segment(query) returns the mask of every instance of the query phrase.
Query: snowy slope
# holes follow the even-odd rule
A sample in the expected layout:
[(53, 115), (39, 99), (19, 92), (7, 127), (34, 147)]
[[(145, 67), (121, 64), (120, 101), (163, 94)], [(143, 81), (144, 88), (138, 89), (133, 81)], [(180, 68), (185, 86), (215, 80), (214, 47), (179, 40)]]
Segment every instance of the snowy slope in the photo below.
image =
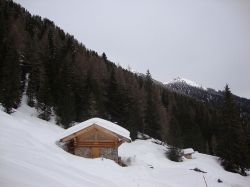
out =
[[(53, 187), (57, 186), (64, 187), (81, 187), (85, 186), (90, 187), (110, 186), (108, 187), (122, 186), (131, 187), (135, 186), (148, 187), (176, 187), (183, 186), (188, 187), (201, 186), (205, 186), (203, 175), (205, 178), (209, 187), (214, 186), (222, 187), (227, 186), (247, 187), (250, 186), (250, 176), (246, 177), (224, 171), (218, 163), (216, 158), (211, 156), (198, 153), (194, 154), (195, 159), (191, 160), (186, 160), (181, 163), (176, 163), (168, 160), (164, 155), (166, 147), (152, 143), (152, 140), (138, 140), (131, 143), (126, 143), (121, 146), (119, 150), (122, 159), (131, 164), (127, 167), (121, 167), (112, 161), (107, 159), (88, 159), (75, 156), (65, 152), (54, 143), (65, 130), (53, 124), (36, 118), (36, 112), (31, 108), (23, 104), (16, 112), (10, 115), (0, 111), (0, 187)], [(207, 172), (206, 174), (199, 173), (191, 170), (196, 167)], [(217, 183), (218, 178), (222, 179), (223, 183)]]

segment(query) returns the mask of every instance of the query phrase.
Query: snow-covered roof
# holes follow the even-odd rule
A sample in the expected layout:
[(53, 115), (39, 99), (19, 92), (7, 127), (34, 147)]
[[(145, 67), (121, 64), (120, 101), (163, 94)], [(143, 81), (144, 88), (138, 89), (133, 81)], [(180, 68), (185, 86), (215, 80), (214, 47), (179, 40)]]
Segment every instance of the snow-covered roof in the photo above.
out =
[(186, 154), (193, 154), (194, 152), (195, 151), (191, 148), (185, 148), (187, 149), (183, 149), (183, 153)]
[(94, 124), (104, 128), (108, 130), (113, 132), (118, 135), (126, 138), (130, 140), (131, 140), (130, 136), (130, 132), (124, 128), (116, 124), (106, 120), (99, 118), (92, 118), (88, 120), (81, 123), (77, 124), (72, 127), (69, 128), (62, 133), (62, 136), (60, 136), (60, 139), (64, 138), (70, 135), (86, 128)]

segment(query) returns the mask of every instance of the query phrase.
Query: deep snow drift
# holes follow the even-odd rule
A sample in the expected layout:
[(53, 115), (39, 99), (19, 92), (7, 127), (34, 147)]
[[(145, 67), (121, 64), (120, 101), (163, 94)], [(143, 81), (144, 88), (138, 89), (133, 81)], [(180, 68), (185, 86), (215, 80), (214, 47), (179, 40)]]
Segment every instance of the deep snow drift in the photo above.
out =
[[(75, 156), (68, 153), (59, 148), (55, 143), (65, 130), (51, 123), (36, 118), (36, 111), (26, 105), (23, 104), (14, 114), (10, 115), (0, 111), (0, 187), (53, 187), (57, 186), (64, 187), (95, 187), (106, 186), (113, 187), (118, 186), (131, 187), (135, 186), (148, 187), (181, 187), (179, 186), (192, 187), (196, 186), (200, 187), (205, 186), (204, 177), (209, 187), (222, 187), (226, 186), (243, 187), (250, 187), (250, 176), (246, 177), (224, 171), (218, 163), (216, 157), (198, 153), (195, 153), (192, 160), (185, 160), (181, 163), (176, 163), (169, 160), (164, 156), (165, 147), (154, 143), (150, 140), (138, 140), (131, 143), (124, 143), (119, 149), (119, 153), (122, 159), (131, 164), (127, 167), (121, 167), (111, 160), (98, 158), (99, 159), (88, 159)], [(189, 169), (195, 169), (196, 167), (208, 173), (200, 173)], [(223, 183), (217, 183), (218, 178), (222, 179)]]

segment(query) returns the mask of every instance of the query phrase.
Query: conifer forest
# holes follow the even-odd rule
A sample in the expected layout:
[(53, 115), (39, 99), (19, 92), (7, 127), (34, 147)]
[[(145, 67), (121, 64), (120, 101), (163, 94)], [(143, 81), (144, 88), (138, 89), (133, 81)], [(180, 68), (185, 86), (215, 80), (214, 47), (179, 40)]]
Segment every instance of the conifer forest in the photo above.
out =
[(28, 82), (26, 94), (28, 98), (28, 105), (35, 108), (39, 112), (39, 118), (49, 121), (52, 116), (56, 117), (57, 124), (67, 129), (75, 123), (84, 121), (92, 117), (98, 117), (112, 121), (124, 127), (130, 131), (132, 139), (136, 138), (138, 131), (177, 147), (182, 148), (192, 147), (200, 152), (220, 156), (225, 169), (243, 174), (250, 165), (250, 115), (249, 102), (246, 104), (237, 102), (229, 87), (224, 88), (222, 101), (205, 102), (192, 96), (174, 91), (153, 79), (149, 70), (143, 74), (134, 73), (110, 61), (104, 51), (101, 55), (94, 51), (89, 49), (83, 44), (79, 42), (71, 35), (65, 32), (48, 19), (32, 15), (19, 5), (11, 1), (0, 0), (0, 102), (7, 113), (12, 113), (20, 104), (26, 82)]

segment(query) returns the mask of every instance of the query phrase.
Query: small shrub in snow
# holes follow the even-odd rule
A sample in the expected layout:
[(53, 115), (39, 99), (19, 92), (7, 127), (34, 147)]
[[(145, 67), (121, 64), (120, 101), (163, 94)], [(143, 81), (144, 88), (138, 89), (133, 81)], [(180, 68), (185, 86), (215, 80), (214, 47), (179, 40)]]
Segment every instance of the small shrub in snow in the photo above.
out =
[(152, 138), (151, 137), (145, 134), (138, 132), (137, 137), (138, 139), (145, 140)]
[(219, 159), (221, 160), (221, 164), (224, 168), (226, 170), (234, 173), (238, 173), (242, 175), (243, 176), (247, 176), (246, 169), (247, 168), (239, 166), (239, 164), (235, 164), (230, 161), (225, 161), (227, 160)]
[(208, 173), (204, 171), (202, 171), (202, 170), (198, 168), (193, 168), (195, 169), (189, 169), (191, 170), (195, 170), (193, 171), (204, 173)]
[(159, 145), (163, 145), (164, 147), (165, 143), (159, 140), (155, 139), (153, 139), (152, 142)]
[(169, 159), (176, 162), (181, 162), (183, 161), (182, 158), (183, 153), (182, 153), (181, 149), (178, 148), (174, 146), (172, 146), (167, 150), (166, 154)]
[(136, 156), (132, 156), (134, 157), (130, 157), (124, 158), (122, 159), (122, 163), (126, 165), (126, 166), (130, 166), (131, 165), (135, 162)]
[(218, 183), (222, 183), (223, 181), (220, 179), (217, 180)]
[(152, 165), (148, 164), (149, 168), (154, 169), (154, 167)]

